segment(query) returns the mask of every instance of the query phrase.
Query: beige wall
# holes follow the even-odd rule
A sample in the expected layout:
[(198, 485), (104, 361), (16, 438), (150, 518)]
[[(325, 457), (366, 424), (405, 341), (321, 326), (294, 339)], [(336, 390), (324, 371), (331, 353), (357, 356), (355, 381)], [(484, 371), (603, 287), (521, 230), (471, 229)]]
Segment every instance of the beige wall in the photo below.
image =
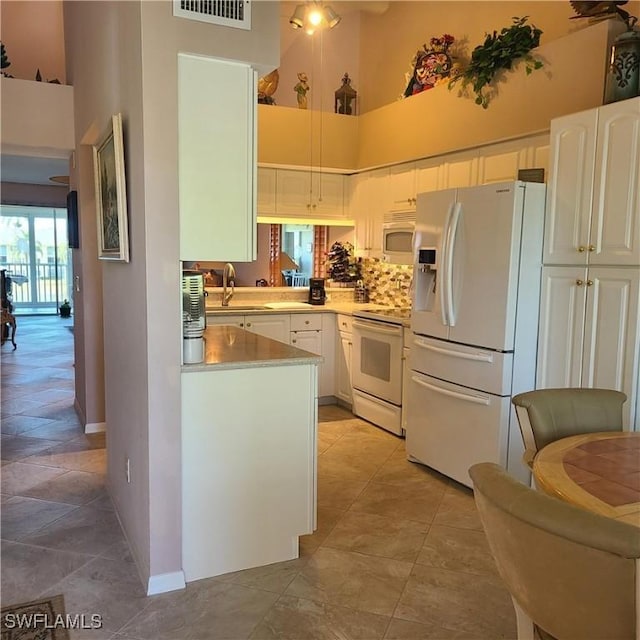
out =
[(445, 153), (548, 130), (552, 118), (602, 105), (608, 43), (612, 36), (609, 30), (620, 30), (621, 23), (605, 21), (539, 47), (538, 54), (545, 62), (544, 68), (527, 75), (522, 68), (516, 68), (505, 75), (506, 82), (499, 83), (497, 96), (485, 110), (474, 103), (473, 97), (460, 97), (443, 85), (367, 113), (360, 117), (357, 167), (363, 168), (440, 155)]
[(0, 3), (0, 39), (5, 46), (11, 66), (4, 70), (13, 77), (28, 80), (34, 80), (39, 67), (43, 81), (58, 79), (62, 84), (66, 83), (64, 42), (63, 37), (63, 0), (48, 0), (44, 1), (28, 0), (8, 0)]
[[(547, 44), (568, 34), (588, 27), (589, 23), (585, 19), (573, 20), (569, 18), (575, 15), (569, 2), (554, 0), (535, 0), (524, 2), (498, 1), (466, 1), (390, 2), (388, 11), (381, 15), (363, 12), (360, 33), (360, 78), (361, 108), (363, 113), (391, 103), (398, 99), (406, 87), (404, 74), (410, 71), (411, 61), (417, 50), (433, 36), (440, 36), (445, 33), (453, 35), (459, 43), (464, 43), (460, 58), (468, 58), (474, 47), (483, 42), (485, 33), (511, 25), (513, 16), (529, 16), (529, 22), (542, 29), (541, 45)], [(640, 2), (634, 0), (623, 7), (633, 15), (640, 16)], [(580, 77), (582, 70), (578, 67), (575, 71), (576, 79)]]

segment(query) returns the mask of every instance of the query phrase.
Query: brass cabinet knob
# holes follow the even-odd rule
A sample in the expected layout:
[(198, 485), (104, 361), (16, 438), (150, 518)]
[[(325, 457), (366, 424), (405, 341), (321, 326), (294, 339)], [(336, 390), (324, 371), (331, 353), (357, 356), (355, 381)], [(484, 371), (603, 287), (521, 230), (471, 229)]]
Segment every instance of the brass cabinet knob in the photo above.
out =
[(306, 319), (305, 324), (309, 325), (307, 324), (309, 324), (311, 323), (307, 320)]
[(247, 327), (251, 327), (252, 326), (250, 322), (247, 322), (246, 325)]
[(587, 286), (592, 286), (594, 284), (593, 280), (587, 280), (587, 283), (586, 281)]
[(578, 252), (585, 252), (585, 247), (583, 246), (579, 246), (578, 248)]
[(591, 244), (590, 246), (589, 244), (588, 251), (591, 252), (595, 251), (596, 247), (595, 246)]
[(584, 281), (580, 279), (577, 279), (576, 281), (576, 285), (578, 286), (582, 286), (584, 283)]
[(292, 344), (295, 344), (297, 342), (296, 339), (292, 339)]

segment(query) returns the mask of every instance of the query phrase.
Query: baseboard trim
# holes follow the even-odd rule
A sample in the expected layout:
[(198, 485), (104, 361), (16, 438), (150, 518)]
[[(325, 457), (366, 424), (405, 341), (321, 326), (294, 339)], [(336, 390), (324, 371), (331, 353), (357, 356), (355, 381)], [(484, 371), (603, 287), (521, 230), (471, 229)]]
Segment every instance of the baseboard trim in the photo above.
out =
[(93, 433), (106, 432), (106, 422), (100, 422), (98, 423), (87, 423), (85, 426), (84, 431), (86, 434)]
[(182, 589), (185, 589), (186, 585), (184, 573), (182, 570), (174, 572), (150, 576), (148, 580), (147, 591), (148, 596), (159, 594)]

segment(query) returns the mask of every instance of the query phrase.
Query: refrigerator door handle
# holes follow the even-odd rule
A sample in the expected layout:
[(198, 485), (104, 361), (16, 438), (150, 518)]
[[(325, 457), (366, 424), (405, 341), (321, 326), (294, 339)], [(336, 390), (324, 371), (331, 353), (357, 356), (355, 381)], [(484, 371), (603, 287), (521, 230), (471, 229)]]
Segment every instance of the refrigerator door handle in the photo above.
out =
[(452, 216), (455, 203), (451, 203), (448, 209), (445, 223), (442, 231), (440, 252), (441, 256), (441, 269), (439, 291), (439, 298), (442, 323), (445, 327), (450, 325), (449, 317), (448, 313), (449, 307), (447, 283), (448, 279), (447, 274), (447, 254), (448, 250), (450, 229)]
[(483, 362), (492, 363), (494, 359), (491, 354), (483, 353), (468, 353), (447, 349), (424, 343), (418, 339), (414, 339), (414, 344), (420, 348), (451, 357)]
[(490, 403), (489, 399), (465, 394), (444, 389), (430, 384), (413, 375), (412, 377), (412, 381), (419, 385), (437, 393), (448, 396), (465, 401), (488, 406)]
[(453, 269), (455, 246), (455, 240), (462, 211), (462, 205), (459, 201), (453, 205), (452, 214), (448, 223), (447, 246), (445, 256), (446, 267), (445, 270), (446, 283), (445, 281), (447, 308), (447, 316), (449, 326), (455, 326), (456, 316), (454, 305), (453, 278)]

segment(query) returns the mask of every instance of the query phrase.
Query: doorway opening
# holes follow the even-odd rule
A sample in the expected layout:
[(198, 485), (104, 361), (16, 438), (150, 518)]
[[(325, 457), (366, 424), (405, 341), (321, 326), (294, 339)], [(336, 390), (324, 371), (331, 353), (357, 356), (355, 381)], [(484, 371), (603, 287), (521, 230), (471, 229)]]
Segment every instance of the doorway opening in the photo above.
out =
[(68, 246), (67, 223), (67, 208), (2, 205), (0, 209), (0, 266), (11, 279), (11, 293), (15, 315), (48, 314), (57, 314), (60, 305), (65, 299), (72, 303), (72, 276), (71, 253)]

